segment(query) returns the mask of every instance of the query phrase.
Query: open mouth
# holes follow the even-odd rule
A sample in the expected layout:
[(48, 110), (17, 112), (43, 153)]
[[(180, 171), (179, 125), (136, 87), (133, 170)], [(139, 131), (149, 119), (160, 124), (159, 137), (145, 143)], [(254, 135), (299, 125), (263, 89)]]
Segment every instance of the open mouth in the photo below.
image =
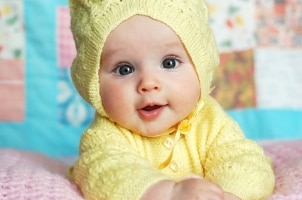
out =
[(158, 109), (162, 107), (161, 105), (154, 105), (150, 106), (147, 106), (143, 108), (142, 109), (142, 110), (147, 111), (152, 111)]
[(138, 112), (141, 118), (145, 120), (153, 120), (160, 116), (160, 115), (163, 110), (165, 106), (163, 105), (148, 105), (138, 110)]

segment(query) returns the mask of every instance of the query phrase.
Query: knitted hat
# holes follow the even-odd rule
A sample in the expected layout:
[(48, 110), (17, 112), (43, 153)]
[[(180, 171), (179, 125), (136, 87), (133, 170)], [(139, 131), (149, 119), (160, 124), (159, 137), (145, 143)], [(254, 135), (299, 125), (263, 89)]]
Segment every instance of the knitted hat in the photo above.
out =
[(103, 116), (107, 116), (102, 104), (100, 93), (99, 76), (100, 61), (103, 47), (108, 35), (120, 24), (124, 21), (135, 15), (142, 15), (150, 17), (163, 23), (170, 27), (177, 34), (184, 45), (196, 69), (200, 83), (201, 89), (201, 102), (209, 93), (214, 69), (218, 66), (219, 58), (214, 37), (209, 24), (208, 12), (206, 4), (201, 0), (105, 0), (69, 0), (71, 16), (71, 28), (76, 45), (77, 55), (73, 62), (71, 69), (71, 73), (74, 84), (82, 97), (95, 108), (98, 113)]

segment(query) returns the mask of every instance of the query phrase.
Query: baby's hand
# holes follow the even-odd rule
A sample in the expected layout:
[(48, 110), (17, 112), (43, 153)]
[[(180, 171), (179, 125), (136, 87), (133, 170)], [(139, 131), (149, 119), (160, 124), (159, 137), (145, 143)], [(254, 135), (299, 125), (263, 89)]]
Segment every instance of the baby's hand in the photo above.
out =
[(228, 193), (224, 193), (224, 200), (242, 200), (240, 198), (232, 194)]
[(217, 185), (211, 182), (205, 180), (196, 176), (192, 176), (180, 181), (176, 183), (172, 181), (162, 181), (158, 183), (149, 189), (144, 195), (141, 200), (149, 200), (153, 199), (164, 200), (170, 199), (171, 200), (184, 200), (184, 199), (188, 200), (192, 199), (201, 200), (224, 200), (224, 193), (222, 189)]
[(191, 176), (175, 184), (172, 191), (171, 200), (195, 199), (202, 200), (223, 200), (224, 198), (224, 193), (222, 189), (217, 185), (211, 182), (205, 180), (197, 176)]

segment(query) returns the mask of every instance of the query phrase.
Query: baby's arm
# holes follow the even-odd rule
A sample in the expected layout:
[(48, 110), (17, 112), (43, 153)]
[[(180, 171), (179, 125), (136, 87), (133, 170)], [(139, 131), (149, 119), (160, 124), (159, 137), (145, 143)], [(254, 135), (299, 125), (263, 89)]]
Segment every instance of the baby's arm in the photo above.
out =
[(243, 199), (254, 200), (259, 200), (266, 199), (272, 192), (274, 188), (274, 183), (275, 179), (271, 164), (265, 155), (262, 148), (256, 143), (245, 138), (242, 133), (238, 125), (229, 118), (222, 127), (207, 151), (208, 152), (205, 164), (205, 178), (219, 184), (224, 190), (237, 195)]
[(74, 180), (81, 190), (85, 199), (89, 200), (100, 199), (114, 200), (131, 199), (139, 199), (148, 188), (158, 182), (170, 179), (168, 177), (157, 170), (146, 160), (137, 154), (126, 139), (112, 127), (111, 127), (110, 131), (97, 129), (89, 130), (84, 134), (81, 140), (80, 155), (79, 159), (73, 167), (72, 174)]

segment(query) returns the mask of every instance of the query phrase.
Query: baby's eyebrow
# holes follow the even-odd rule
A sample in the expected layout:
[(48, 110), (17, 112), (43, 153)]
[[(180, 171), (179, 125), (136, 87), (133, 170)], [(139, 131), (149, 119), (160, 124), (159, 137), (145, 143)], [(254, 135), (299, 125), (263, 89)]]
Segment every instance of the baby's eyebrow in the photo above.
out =
[(164, 51), (173, 51), (170, 53), (173, 53), (181, 55), (187, 55), (187, 52), (185, 46), (184, 47), (183, 43), (175, 41), (170, 41), (172, 42), (167, 42), (163, 44), (162, 44)]
[(106, 57), (110, 56), (109, 57), (119, 52), (125, 52), (126, 50), (126, 48), (120, 47), (116, 48), (112, 48), (104, 49), (102, 53), (102, 57)]
[(181, 43), (179, 42), (168, 42), (163, 45), (169, 48), (183, 47)]

